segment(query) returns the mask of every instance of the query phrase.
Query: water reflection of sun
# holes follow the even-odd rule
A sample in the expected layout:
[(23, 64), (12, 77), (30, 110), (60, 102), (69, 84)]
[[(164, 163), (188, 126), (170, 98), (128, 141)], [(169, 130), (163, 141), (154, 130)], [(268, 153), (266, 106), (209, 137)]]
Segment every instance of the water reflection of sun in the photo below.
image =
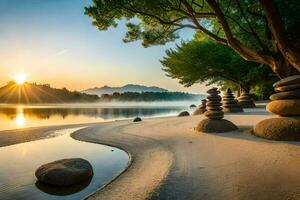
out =
[(16, 124), (18, 127), (22, 127), (24, 125), (25, 121), (23, 107), (21, 106), (20, 105), (17, 109)]

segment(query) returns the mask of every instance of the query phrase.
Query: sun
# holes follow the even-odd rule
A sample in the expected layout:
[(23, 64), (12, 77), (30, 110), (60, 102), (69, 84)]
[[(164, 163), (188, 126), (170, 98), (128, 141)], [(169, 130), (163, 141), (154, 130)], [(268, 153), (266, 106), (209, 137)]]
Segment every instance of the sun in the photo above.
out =
[(15, 82), (19, 85), (21, 85), (25, 83), (26, 79), (26, 75), (24, 74), (19, 74), (15, 76)]

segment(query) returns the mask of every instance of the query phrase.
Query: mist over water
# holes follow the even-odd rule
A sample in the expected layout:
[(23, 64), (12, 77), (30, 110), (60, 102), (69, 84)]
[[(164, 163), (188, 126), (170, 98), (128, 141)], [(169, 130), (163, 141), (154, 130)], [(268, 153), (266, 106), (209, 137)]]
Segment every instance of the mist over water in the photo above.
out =
[(142, 117), (174, 116), (183, 110), (192, 111), (189, 107), (192, 103), (197, 105), (201, 102), (200, 101), (192, 101), (148, 102), (113, 102), (89, 104), (64, 104), (22, 105), (0, 104), (0, 130), (5, 130), (30, 127), (55, 125), (84, 123), (99, 122), (133, 118), (137, 116)]

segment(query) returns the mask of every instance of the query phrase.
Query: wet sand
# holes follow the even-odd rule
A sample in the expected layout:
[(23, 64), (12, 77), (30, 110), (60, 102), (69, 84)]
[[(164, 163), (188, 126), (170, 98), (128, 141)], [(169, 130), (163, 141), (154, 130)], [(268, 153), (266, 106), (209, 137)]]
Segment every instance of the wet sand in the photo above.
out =
[[(300, 142), (286, 142), (270, 141), (256, 137), (250, 134), (251, 127), (259, 121), (273, 116), (266, 113), (254, 111), (242, 114), (226, 115), (226, 119), (230, 120), (239, 126), (240, 130), (228, 133), (214, 134), (197, 133), (193, 129), (204, 116), (174, 117), (147, 119), (136, 124), (129, 121), (124, 121), (95, 124), (71, 134), (76, 139), (92, 142), (112, 145), (126, 150), (131, 155), (131, 164), (128, 169), (112, 182), (89, 197), (89, 199), (250, 199), (300, 199)], [(0, 144), (4, 135), (0, 133)]]

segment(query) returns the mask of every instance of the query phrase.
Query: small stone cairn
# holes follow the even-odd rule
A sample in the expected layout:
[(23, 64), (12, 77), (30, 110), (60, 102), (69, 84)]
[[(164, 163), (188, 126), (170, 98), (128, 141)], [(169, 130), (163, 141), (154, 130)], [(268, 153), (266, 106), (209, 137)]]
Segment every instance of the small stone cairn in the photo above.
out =
[(207, 91), (208, 95), (209, 94), (207, 98), (208, 100), (206, 104), (206, 109), (208, 110), (204, 113), (207, 118), (212, 119), (222, 119), (224, 116), (224, 112), (222, 111), (221, 102), (221, 96), (219, 95), (220, 93), (217, 88), (213, 88)]
[(243, 108), (242, 107), (235, 98), (235, 97), (230, 88), (229, 87), (224, 95), (223, 94), (222, 103), (223, 111), (225, 112), (234, 113), (239, 112), (243, 112)]
[(231, 131), (238, 129), (236, 125), (235, 125), (231, 122), (222, 118), (224, 117), (224, 111), (223, 113), (221, 105), (221, 101), (220, 90), (219, 92), (217, 88), (213, 88), (207, 91), (208, 95), (209, 94), (207, 98), (206, 109), (208, 110), (203, 114), (209, 119), (205, 119), (201, 121), (195, 129), (196, 130), (202, 132), (210, 133), (211, 132), (219, 133)]
[(249, 93), (245, 92), (243, 92), (239, 98), (238, 96), (238, 101), (240, 105), (244, 108), (252, 108), (256, 107), (254, 102)]
[(264, 120), (260, 122), (255, 126), (254, 130), (254, 134), (268, 139), (279, 140), (300, 141), (300, 75), (295, 75), (283, 79), (273, 84), (274, 89), (278, 92), (270, 96), (271, 102), (267, 105), (266, 109), (271, 112), (282, 117), (277, 118), (273, 118)]
[(207, 100), (206, 99), (202, 99), (201, 102), (201, 106), (200, 104), (192, 114), (193, 115), (199, 115), (204, 113), (205, 111), (206, 113), (206, 104)]

